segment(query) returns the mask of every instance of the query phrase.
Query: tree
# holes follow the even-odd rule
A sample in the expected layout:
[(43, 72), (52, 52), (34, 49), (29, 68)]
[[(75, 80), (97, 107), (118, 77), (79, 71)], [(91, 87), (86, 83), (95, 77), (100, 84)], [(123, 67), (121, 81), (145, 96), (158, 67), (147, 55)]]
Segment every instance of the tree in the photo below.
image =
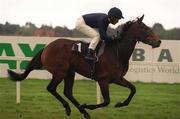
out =
[(177, 40), (180, 40), (180, 29), (174, 28), (175, 29), (167, 30), (165, 36), (167, 39)]
[(164, 37), (166, 33), (166, 31), (163, 26), (163, 25), (159, 23), (155, 23), (152, 28), (153, 31), (162, 39), (166, 38)]
[(56, 27), (55, 28), (55, 36), (60, 37), (72, 37), (73, 32), (70, 30), (65, 26), (63, 27), (58, 26)]
[(34, 33), (37, 28), (36, 28), (35, 24), (34, 24), (30, 22), (26, 22), (25, 26), (21, 27), (21, 30), (19, 31), (19, 35), (26, 36), (34, 36)]
[(54, 30), (52, 26), (44, 25), (42, 25), (41, 28), (37, 29), (34, 33), (35, 36), (46, 36), (51, 37), (55, 36), (55, 34)]
[(165, 30), (162, 24), (158, 23), (155, 23), (152, 28), (153, 31), (158, 35), (159, 35), (160, 39), (164, 39), (175, 40), (180, 40), (180, 29), (178, 28), (171, 29), (169, 30)]
[(4, 25), (2, 24), (0, 24), (0, 35), (3, 35), (4, 33)]
[(4, 26), (4, 32), (8, 35), (18, 35), (18, 34), (20, 30), (20, 26), (16, 24), (11, 24), (8, 22), (6, 22)]

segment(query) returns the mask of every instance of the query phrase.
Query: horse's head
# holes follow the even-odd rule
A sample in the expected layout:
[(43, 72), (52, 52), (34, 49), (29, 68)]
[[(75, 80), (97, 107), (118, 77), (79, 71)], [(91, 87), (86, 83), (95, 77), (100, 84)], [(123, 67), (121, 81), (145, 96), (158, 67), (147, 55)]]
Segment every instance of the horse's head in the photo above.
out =
[(126, 31), (126, 33), (124, 37), (128, 39), (133, 39), (137, 41), (140, 41), (146, 44), (148, 44), (152, 46), (152, 48), (155, 48), (160, 46), (161, 42), (157, 35), (146, 25), (142, 22), (142, 21), (144, 17), (144, 14), (142, 17), (137, 19), (136, 21), (132, 21), (129, 26), (129, 27)]

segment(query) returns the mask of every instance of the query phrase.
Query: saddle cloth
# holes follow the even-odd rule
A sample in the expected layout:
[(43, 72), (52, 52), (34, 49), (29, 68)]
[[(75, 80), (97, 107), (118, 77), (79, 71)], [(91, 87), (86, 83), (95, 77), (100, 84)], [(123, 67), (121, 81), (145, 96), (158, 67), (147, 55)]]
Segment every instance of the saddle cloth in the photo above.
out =
[[(87, 53), (89, 45), (89, 43), (83, 40), (79, 40), (75, 42), (72, 47), (72, 51), (78, 52), (82, 54), (83, 57), (85, 57)], [(105, 42), (101, 40), (98, 44), (95, 50), (95, 56), (97, 57), (97, 61), (96, 62), (98, 61), (99, 57), (103, 54), (105, 46)]]

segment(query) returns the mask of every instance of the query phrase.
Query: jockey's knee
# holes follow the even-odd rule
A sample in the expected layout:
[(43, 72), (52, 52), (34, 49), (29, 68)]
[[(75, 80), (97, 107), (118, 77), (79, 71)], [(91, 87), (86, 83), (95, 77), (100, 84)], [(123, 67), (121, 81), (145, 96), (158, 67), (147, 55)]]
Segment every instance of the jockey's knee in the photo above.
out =
[(95, 49), (100, 40), (100, 36), (101, 35), (97, 34), (92, 38), (92, 42), (91, 40), (89, 48), (91, 49)]
[(98, 32), (94, 37), (95, 40), (96, 38), (96, 41), (100, 41), (100, 34)]

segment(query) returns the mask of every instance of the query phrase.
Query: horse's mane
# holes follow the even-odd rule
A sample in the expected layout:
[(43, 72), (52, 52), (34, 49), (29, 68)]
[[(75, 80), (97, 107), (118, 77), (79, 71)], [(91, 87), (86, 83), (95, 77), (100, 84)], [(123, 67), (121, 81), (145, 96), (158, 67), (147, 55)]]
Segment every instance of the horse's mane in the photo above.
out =
[(134, 21), (129, 21), (124, 24), (123, 23), (122, 30), (122, 31), (120, 35), (121, 37), (121, 39), (122, 41), (127, 32), (130, 27), (135, 21), (133, 20)]

